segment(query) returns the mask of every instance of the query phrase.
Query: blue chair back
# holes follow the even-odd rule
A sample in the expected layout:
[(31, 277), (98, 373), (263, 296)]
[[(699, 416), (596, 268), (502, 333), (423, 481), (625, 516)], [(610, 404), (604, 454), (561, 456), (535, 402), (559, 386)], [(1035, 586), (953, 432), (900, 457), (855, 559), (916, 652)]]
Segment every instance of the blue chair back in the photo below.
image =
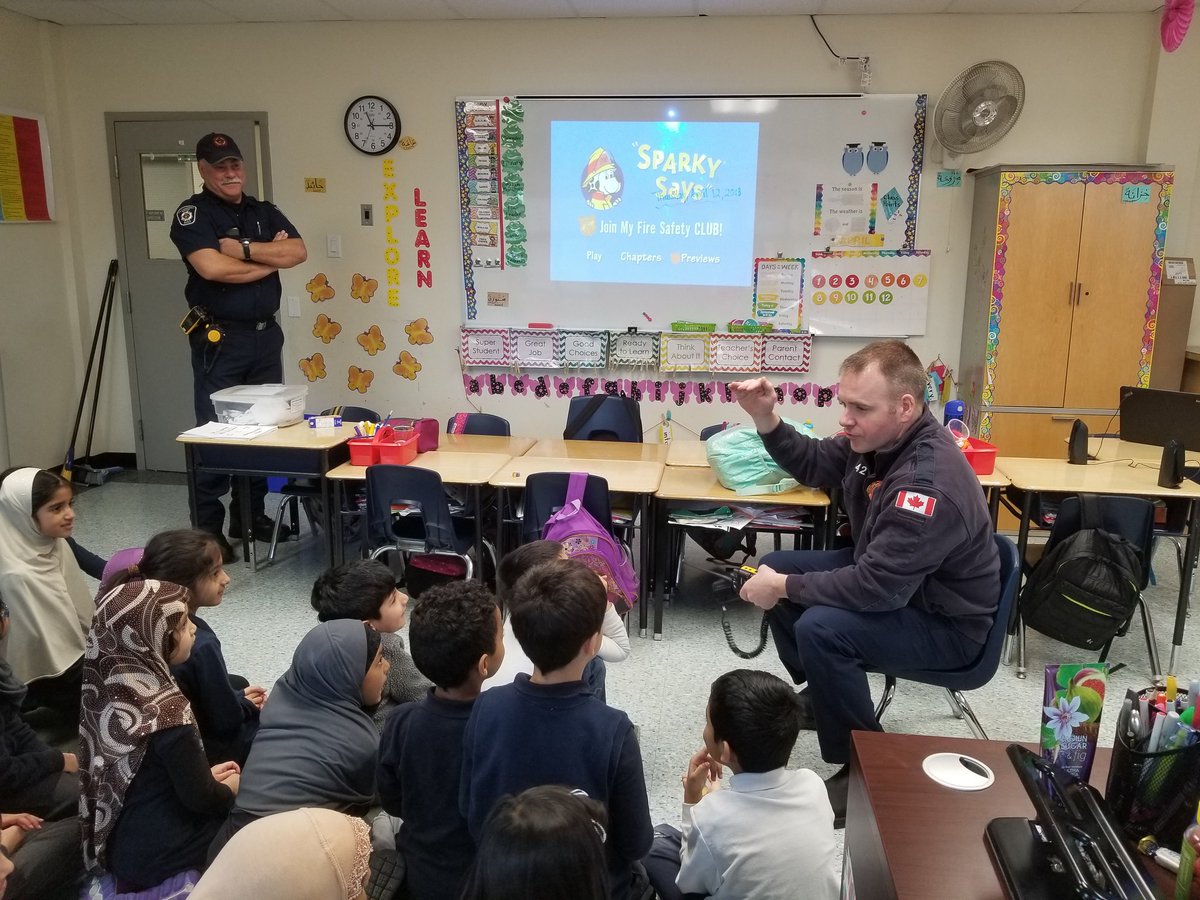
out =
[[(524, 513), (521, 530), (522, 544), (540, 540), (543, 527), (550, 516), (564, 505), (570, 473), (534, 473), (526, 479), (524, 499)], [(599, 476), (588, 475), (582, 506), (601, 524), (607, 526), (611, 535), (612, 517), (607, 480)]]
[(348, 406), (338, 405), (322, 411), (321, 415), (341, 415), (344, 423), (367, 421), (379, 423), (382, 417), (377, 411), (364, 407), (352, 405)]
[(725, 430), (729, 427), (729, 423), (725, 422), (714, 425), (706, 426), (700, 431), (699, 438), (702, 441), (706, 441), (712, 436)]
[[(471, 412), (466, 414), (465, 425), (460, 433), (467, 434), (505, 436), (511, 436), (510, 424), (507, 419), (492, 414)], [(446, 430), (449, 434), (456, 417), (452, 417), (447, 420)]]
[(994, 539), (1000, 558), (1000, 598), (994, 621), (979, 657), (969, 666), (952, 670), (920, 670), (889, 673), (900, 679), (921, 682), (954, 690), (971, 690), (981, 687), (990, 681), (998, 667), (1010, 613), (1017, 599), (1020, 570), (1016, 546), (1007, 536), (996, 534)]
[(631, 398), (605, 395), (571, 398), (563, 438), (569, 440), (600, 440), (642, 443), (643, 438), (639, 404)]
[[(424, 552), (448, 552), (463, 554), (470, 548), (470, 536), (461, 536), (456, 529), (440, 475), (436, 472), (411, 465), (378, 465), (369, 466), (366, 471), (367, 528), (369, 547), (373, 549), (403, 541), (424, 541)], [(393, 521), (392, 506), (411, 505), (419, 508), (420, 515), (403, 516)]]

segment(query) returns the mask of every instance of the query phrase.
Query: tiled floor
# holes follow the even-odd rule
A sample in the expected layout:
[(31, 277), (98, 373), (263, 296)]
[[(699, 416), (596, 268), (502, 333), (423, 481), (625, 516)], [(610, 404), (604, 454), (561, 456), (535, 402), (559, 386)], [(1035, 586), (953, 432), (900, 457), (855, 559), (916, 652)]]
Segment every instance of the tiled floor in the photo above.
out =
[[(697, 547), (690, 547), (679, 597), (666, 613), (664, 641), (633, 639), (633, 656), (608, 668), (608, 702), (625, 710), (639, 727), (652, 815), (656, 821), (677, 822), (681, 797), (680, 776), (690, 755), (698, 748), (709, 683), (722, 672), (742, 666), (765, 669), (786, 677), (771, 648), (753, 661), (738, 660), (726, 647), (710, 574)], [(253, 573), (239, 562), (227, 567), (232, 579), (222, 606), (205, 614), (222, 641), (230, 669), (268, 687), (283, 672), (299, 639), (316, 621), (308, 600), (312, 583), (324, 566), (321, 546), (303, 526), (301, 539), (281, 546), (275, 564)], [(93, 551), (106, 555), (123, 547), (139, 545), (158, 530), (187, 526), (187, 492), (181, 484), (153, 484), (119, 480), (80, 494), (76, 537)], [(1030, 632), (1028, 639), (1029, 679), (1017, 680), (1014, 668), (1001, 668), (990, 684), (968, 697), (992, 739), (1036, 741), (1041, 710), (1042, 666), (1052, 662), (1088, 662), (1088, 654)], [(970, 737), (966, 724), (952, 717), (939, 689), (903, 682), (884, 723), (888, 730)], [(1112, 660), (1128, 664), (1111, 677), (1100, 742), (1111, 745), (1115, 713), (1126, 688), (1147, 686), (1150, 678), (1148, 657), (1140, 626), (1115, 642)], [(1158, 583), (1146, 592), (1153, 612), (1164, 666), (1167, 659), (1177, 597), (1178, 571), (1172, 546), (1162, 543), (1155, 558)], [(793, 753), (792, 766), (809, 766), (824, 776), (834, 770), (819, 759), (815, 733), (803, 732)], [(758, 616), (743, 604), (730, 612), (738, 643), (751, 645), (757, 634)], [(1194, 623), (1176, 660), (1181, 682), (1200, 672)], [(883, 680), (872, 678), (876, 691)]]

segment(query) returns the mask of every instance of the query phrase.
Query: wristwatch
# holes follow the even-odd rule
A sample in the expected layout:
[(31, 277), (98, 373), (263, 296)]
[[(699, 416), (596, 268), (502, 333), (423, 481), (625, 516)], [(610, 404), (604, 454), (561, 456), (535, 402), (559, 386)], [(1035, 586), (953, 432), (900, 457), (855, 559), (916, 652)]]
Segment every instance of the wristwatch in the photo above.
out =
[(242, 237), (240, 241), (243, 251), (244, 260), (251, 261), (251, 250), (250, 252), (251, 241), (247, 238)]

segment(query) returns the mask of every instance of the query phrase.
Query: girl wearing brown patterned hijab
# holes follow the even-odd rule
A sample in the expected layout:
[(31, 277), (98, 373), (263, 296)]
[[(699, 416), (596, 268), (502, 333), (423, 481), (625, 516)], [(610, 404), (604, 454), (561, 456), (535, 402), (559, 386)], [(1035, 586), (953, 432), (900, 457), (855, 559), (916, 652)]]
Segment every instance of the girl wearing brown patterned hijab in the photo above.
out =
[(191, 651), (195, 629), (187, 614), (187, 589), (170, 583), (147, 579), (131, 581), (112, 590), (100, 601), (85, 647), (80, 735), (81, 817), (84, 858), (89, 870), (106, 869), (116, 875), (118, 890), (140, 890), (156, 885), (177, 872), (202, 868), (207, 846), (232, 805), (239, 782), (239, 768), (231, 762), (209, 768), (190, 705), (170, 676), (169, 665), (183, 662)]

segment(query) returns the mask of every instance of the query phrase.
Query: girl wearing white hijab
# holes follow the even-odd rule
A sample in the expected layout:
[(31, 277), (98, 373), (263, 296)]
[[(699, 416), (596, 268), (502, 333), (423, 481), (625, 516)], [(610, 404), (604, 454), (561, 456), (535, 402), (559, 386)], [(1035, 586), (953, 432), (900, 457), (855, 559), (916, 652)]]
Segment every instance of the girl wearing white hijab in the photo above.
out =
[(66, 540), (72, 534), (74, 519), (71, 485), (55, 473), (31, 468), (20, 468), (7, 471), (0, 479), (0, 591), (11, 612), (11, 629), (0, 650), (6, 656), (17, 678), (29, 685), (28, 707), (48, 706), (77, 714), (80, 694), (84, 640), (96, 607), (76, 559)]
[(275, 814), (254, 821), (237, 833), (222, 850), (190, 895), (193, 900), (359, 900), (365, 896), (364, 890), (369, 873), (369, 828), (363, 820), (322, 808), (303, 808)]

